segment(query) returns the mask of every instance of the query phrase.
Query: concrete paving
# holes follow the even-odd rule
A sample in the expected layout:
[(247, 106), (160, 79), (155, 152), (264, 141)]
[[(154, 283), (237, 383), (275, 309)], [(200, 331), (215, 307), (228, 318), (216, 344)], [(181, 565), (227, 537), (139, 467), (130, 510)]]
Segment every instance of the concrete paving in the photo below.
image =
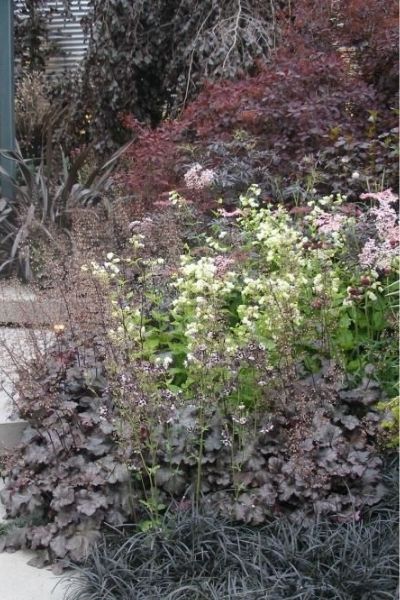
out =
[(26, 325), (35, 327), (45, 325), (50, 325), (62, 321), (62, 316), (65, 315), (65, 307), (63, 302), (53, 294), (39, 294), (28, 286), (16, 283), (9, 284), (0, 281), (0, 324), (8, 326), (14, 324), (19, 326)]
[(20, 551), (11, 554), (7, 553), (0, 553), (0, 596), (1, 600), (64, 600), (66, 585), (64, 582), (60, 582), (60, 578), (54, 575), (51, 571), (30, 566), (26, 563), (34, 556), (34, 553), (25, 551)]
[[(38, 569), (27, 564), (35, 556), (34, 552), (23, 550), (14, 553), (0, 552), (0, 600), (64, 600), (65, 593), (68, 581), (54, 575), (50, 569)], [(0, 522), (4, 520), (4, 508), (0, 501)], [(3, 482), (0, 479), (0, 490), (3, 486)]]

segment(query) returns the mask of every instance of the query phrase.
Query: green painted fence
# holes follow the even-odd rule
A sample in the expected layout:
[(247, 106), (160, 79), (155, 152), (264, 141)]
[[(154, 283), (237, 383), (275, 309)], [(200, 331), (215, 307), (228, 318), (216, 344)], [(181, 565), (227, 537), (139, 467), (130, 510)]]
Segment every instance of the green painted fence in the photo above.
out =
[[(0, 0), (0, 149), (15, 149), (15, 125), (14, 102), (14, 65), (13, 22), (13, 0)], [(1, 187), (2, 195), (12, 199), (12, 187), (4, 176), (1, 180)], [(14, 175), (14, 166), (13, 162), (0, 156), (0, 164), (10, 175)]]

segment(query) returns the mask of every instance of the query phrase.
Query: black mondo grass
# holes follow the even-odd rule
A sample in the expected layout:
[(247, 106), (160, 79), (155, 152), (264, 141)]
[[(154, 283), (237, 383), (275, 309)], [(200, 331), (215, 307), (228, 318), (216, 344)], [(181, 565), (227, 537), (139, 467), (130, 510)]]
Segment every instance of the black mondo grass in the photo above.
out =
[(145, 532), (127, 529), (104, 536), (84, 566), (74, 566), (65, 600), (337, 600), (393, 600), (396, 596), (398, 565), (398, 510), (395, 496), (389, 494), (386, 502), (375, 508), (365, 520), (340, 524), (327, 521), (303, 524), (292, 523), (286, 519), (276, 519), (267, 525), (257, 528), (233, 525), (219, 518), (179, 511), (167, 513), (162, 524), (156, 529)]

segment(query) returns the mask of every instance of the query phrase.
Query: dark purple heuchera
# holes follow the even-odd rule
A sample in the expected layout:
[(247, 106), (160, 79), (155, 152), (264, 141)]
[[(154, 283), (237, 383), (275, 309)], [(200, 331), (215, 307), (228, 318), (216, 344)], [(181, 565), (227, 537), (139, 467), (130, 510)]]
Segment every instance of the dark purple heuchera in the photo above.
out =
[[(212, 407), (201, 410), (195, 405), (177, 409), (175, 415), (163, 422), (157, 419), (140, 440), (140, 453), (134, 453), (130, 439), (121, 438), (118, 426), (118, 416), (111, 397), (104, 366), (104, 350), (96, 340), (79, 348), (66, 336), (61, 335), (46, 364), (32, 365), (31, 375), (20, 380), (18, 405), (20, 416), (29, 422), (20, 446), (10, 458), (7, 483), (2, 495), (8, 517), (13, 520), (6, 535), (0, 538), (0, 547), (11, 550), (26, 546), (41, 551), (34, 564), (57, 561), (61, 567), (69, 560), (82, 561), (99, 537), (103, 523), (119, 525), (138, 517), (139, 497), (151, 497), (155, 489), (147, 489), (149, 468), (153, 469), (159, 501), (167, 505), (173, 500), (184, 506), (194, 488), (198, 472), (200, 432), (203, 427), (203, 447), (201, 459), (201, 491), (205, 507), (241, 522), (259, 524), (278, 514), (290, 514), (295, 520), (325, 515), (340, 521), (359, 519), (364, 507), (378, 502), (384, 493), (381, 478), (381, 462), (376, 449), (379, 418), (368, 406), (377, 399), (378, 389), (371, 387), (345, 392), (332, 379), (322, 378), (291, 383), (281, 389), (277, 384), (265, 387), (265, 405), (261, 413), (250, 415), (248, 422), (235, 420), (234, 413), (222, 414)], [(135, 489), (127, 464), (137, 473), (141, 482)]]
[[(379, 417), (364, 404), (365, 389), (354, 390), (347, 398), (346, 392), (322, 383), (316, 386), (306, 381), (288, 386), (280, 397), (279, 389), (255, 432), (252, 425), (244, 426), (245, 442), (239, 444), (232, 422), (212, 408), (206, 412), (206, 429), (202, 462), (202, 490), (206, 506), (237, 521), (255, 524), (261, 523), (278, 514), (290, 514), (293, 519), (300, 519), (327, 516), (339, 521), (358, 520), (364, 508), (374, 504), (381, 499), (385, 491), (381, 481), (382, 461), (377, 452), (376, 444), (379, 433)], [(181, 496), (194, 481), (197, 469), (196, 452), (198, 445), (199, 415), (197, 407), (189, 407), (177, 414), (176, 419), (158, 430), (158, 448), (156, 482), (165, 495)], [(376, 401), (377, 390), (373, 389), (368, 396), (370, 402), (372, 393)]]
[(7, 536), (0, 539), (0, 547), (11, 549), (26, 547), (43, 550), (38, 562), (42, 563), (57, 558), (79, 560), (83, 559), (92, 543), (98, 538), (102, 523), (122, 524), (131, 512), (129, 503), (132, 497), (127, 490), (129, 475), (118, 452), (112, 416), (112, 405), (104, 376), (104, 370), (93, 349), (77, 352), (70, 345), (58, 349), (49, 357), (47, 365), (39, 367), (35, 377), (25, 378), (20, 384), (18, 405), (20, 416), (28, 421), (20, 447), (12, 454), (6, 487), (2, 494), (8, 517), (16, 520), (17, 526), (11, 526)]

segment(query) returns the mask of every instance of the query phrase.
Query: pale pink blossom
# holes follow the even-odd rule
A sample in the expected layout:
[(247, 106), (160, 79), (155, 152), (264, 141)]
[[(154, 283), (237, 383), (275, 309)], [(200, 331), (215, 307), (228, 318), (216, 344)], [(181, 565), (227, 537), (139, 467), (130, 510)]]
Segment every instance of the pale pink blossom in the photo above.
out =
[(379, 250), (374, 239), (368, 239), (363, 248), (361, 253), (359, 255), (359, 259), (360, 265), (366, 268), (370, 268), (374, 267), (378, 256)]
[(219, 209), (218, 211), (221, 216), (225, 218), (232, 218), (238, 216), (242, 216), (243, 214), (242, 210), (238, 208), (230, 212), (225, 210), (226, 209)]
[(316, 220), (316, 224), (320, 233), (328, 234), (340, 231), (347, 219), (345, 215), (322, 212)]
[(362, 267), (369, 268), (374, 268), (382, 270), (391, 269), (393, 261), (398, 255), (398, 250), (397, 246), (393, 246), (386, 242), (383, 243), (377, 246), (375, 240), (371, 239), (367, 241), (359, 255), (359, 260)]
[(372, 199), (376, 200), (380, 203), (393, 203), (397, 201), (398, 197), (393, 193), (391, 188), (388, 189), (381, 192), (369, 192), (361, 194), (360, 197), (361, 200), (368, 199)]
[(393, 263), (393, 259), (398, 256), (399, 234), (399, 230), (397, 220), (397, 213), (391, 205), (397, 201), (398, 197), (389, 189), (384, 191), (375, 193), (365, 193), (360, 196), (361, 200), (368, 199), (376, 200), (378, 204), (370, 209), (368, 215), (373, 218), (376, 231), (376, 239), (370, 238), (366, 243), (362, 251), (359, 256), (360, 264), (365, 267), (384, 269), (389, 269)]
[(210, 186), (213, 182), (215, 178), (215, 172), (210, 169), (204, 169), (200, 164), (196, 163), (185, 173), (184, 177), (187, 188), (192, 189), (200, 190)]
[(217, 268), (217, 275), (221, 275), (225, 274), (228, 269), (234, 264), (235, 264), (235, 260), (232, 258), (223, 255), (219, 255), (215, 257), (214, 261)]

